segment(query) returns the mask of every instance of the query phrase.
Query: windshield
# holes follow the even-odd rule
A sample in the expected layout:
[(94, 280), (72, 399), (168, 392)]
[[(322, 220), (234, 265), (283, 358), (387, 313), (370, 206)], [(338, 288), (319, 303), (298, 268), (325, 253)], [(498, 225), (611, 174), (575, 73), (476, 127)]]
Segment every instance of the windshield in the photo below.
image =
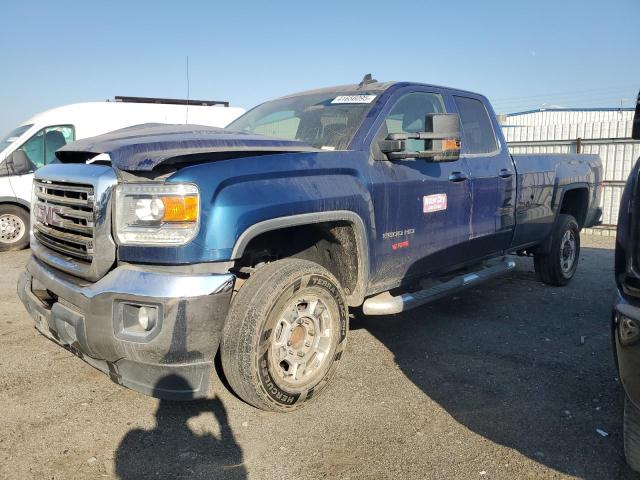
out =
[(33, 124), (24, 125), (19, 127), (15, 129), (11, 132), (5, 137), (0, 140), (0, 152), (3, 151), (23, 134), (33, 126)]
[(360, 91), (344, 93), (335, 91), (318, 94), (309, 94), (290, 97), (267, 102), (256, 107), (234, 121), (226, 127), (232, 130), (302, 141), (317, 148), (345, 150), (376, 99), (376, 94)]

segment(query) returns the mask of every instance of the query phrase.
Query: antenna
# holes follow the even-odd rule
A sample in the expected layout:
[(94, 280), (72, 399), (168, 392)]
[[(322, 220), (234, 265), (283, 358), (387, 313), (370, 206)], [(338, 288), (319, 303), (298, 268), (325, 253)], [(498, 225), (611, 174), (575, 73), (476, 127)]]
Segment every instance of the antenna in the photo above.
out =
[(368, 84), (377, 82), (377, 80), (373, 79), (371, 73), (369, 73), (365, 75), (360, 83), (359, 82), (359, 87), (360, 89), (364, 87)]
[(186, 109), (186, 115), (185, 124), (188, 124), (189, 105), (190, 93), (190, 88), (189, 67), (189, 58), (187, 54), (186, 59), (186, 71), (187, 89), (187, 93), (186, 98), (187, 102)]

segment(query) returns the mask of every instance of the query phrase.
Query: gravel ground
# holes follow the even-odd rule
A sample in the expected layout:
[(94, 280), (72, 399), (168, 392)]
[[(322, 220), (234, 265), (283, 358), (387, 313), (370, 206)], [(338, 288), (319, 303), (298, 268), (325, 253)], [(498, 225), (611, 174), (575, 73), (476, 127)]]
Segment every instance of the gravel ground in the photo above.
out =
[[(399, 316), (353, 319), (347, 354), (332, 385), (308, 408), (289, 414), (262, 413), (242, 403), (215, 381), (208, 400), (189, 404), (174, 404), (145, 397), (111, 383), (108, 378), (38, 334), (15, 294), (15, 282), (30, 252), (0, 254), (4, 272), (0, 279), (0, 418), (0, 479), (182, 478), (249, 478), (253, 479), (378, 478), (491, 479), (540, 478), (637, 479), (625, 465), (622, 452), (622, 391), (615, 374), (608, 321), (613, 293), (613, 242), (611, 238), (585, 237), (578, 275), (567, 288), (550, 288), (536, 281), (531, 259), (518, 259), (517, 271), (480, 287)], [(596, 428), (609, 433), (605, 438), (597, 433)]]

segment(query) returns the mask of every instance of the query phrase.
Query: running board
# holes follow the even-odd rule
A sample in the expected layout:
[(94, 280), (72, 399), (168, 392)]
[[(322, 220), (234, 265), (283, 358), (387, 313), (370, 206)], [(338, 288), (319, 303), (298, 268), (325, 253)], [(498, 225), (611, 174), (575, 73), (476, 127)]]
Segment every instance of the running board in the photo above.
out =
[(388, 292), (384, 292), (373, 297), (366, 299), (363, 305), (363, 311), (365, 315), (387, 315), (400, 313), (422, 305), (483, 282), (510, 271), (514, 269), (516, 265), (512, 259), (505, 258), (498, 263), (483, 268), (475, 272), (467, 272), (450, 280), (416, 292), (393, 296)]

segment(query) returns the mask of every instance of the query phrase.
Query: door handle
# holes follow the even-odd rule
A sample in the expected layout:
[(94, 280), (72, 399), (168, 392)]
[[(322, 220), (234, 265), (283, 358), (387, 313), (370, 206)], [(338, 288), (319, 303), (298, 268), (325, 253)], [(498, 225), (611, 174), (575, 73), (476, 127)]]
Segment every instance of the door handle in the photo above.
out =
[(502, 178), (510, 178), (513, 174), (513, 172), (511, 170), (504, 168), (500, 170), (499, 175)]
[(449, 181), (454, 182), (461, 182), (467, 180), (467, 175), (462, 172), (457, 171), (453, 172), (449, 175)]

